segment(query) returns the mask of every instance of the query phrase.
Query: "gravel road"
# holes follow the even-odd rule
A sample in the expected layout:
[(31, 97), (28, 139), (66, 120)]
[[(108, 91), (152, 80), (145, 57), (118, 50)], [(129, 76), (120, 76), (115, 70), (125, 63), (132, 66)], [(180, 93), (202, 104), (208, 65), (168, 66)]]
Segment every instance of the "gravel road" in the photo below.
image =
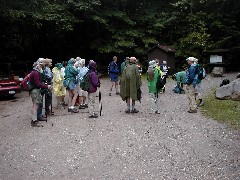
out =
[[(149, 102), (146, 80), (143, 80), (143, 96), (142, 103), (137, 103), (136, 107), (140, 112), (136, 114), (125, 114), (126, 105), (118, 95), (108, 96), (109, 80), (105, 78), (102, 82), (103, 116), (96, 119), (89, 119), (86, 109), (76, 114), (69, 114), (66, 109), (58, 110), (54, 109), (56, 115), (48, 117), (48, 123), (42, 122), (43, 128), (30, 128), (30, 117), (31, 100), (26, 92), (16, 95), (16, 99), (8, 100), (1, 99), (0, 104), (0, 179), (5, 180), (61, 179), (77, 179), (138, 180), (162, 179), (171, 180), (190, 180), (194, 179), (209, 180), (217, 179), (222, 180), (235, 180), (240, 179), (240, 132), (232, 129), (227, 125), (221, 124), (214, 120), (203, 117), (200, 111), (196, 114), (187, 114), (188, 102), (185, 94), (180, 95), (172, 93), (173, 81), (169, 80), (167, 84), (166, 92), (160, 96), (161, 102), (161, 114), (149, 114), (148, 106)], [(207, 77), (203, 82), (203, 90), (204, 94), (210, 93), (212, 88), (218, 86), (223, 78), (235, 79), (237, 73), (233, 73), (221, 78)]]

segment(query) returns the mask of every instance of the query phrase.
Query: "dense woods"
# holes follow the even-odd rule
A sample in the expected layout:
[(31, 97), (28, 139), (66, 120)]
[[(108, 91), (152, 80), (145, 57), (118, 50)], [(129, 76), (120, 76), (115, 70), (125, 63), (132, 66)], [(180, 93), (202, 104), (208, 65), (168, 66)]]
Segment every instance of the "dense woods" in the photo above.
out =
[(109, 62), (109, 58), (116, 55), (122, 58), (126, 56), (133, 55), (144, 61), (147, 57), (147, 51), (157, 43), (172, 46), (176, 49), (176, 57), (196, 56), (200, 59), (202, 51), (206, 49), (223, 48), (230, 48), (239, 46), (240, 42), (240, 0), (132, 0), (25, 0), (21, 1), (11, 0), (0, 0), (0, 42), (0, 62), (28, 61), (33, 61), (40, 57), (48, 57), (53, 58), (54, 62), (67, 60), (71, 57), (79, 56), (88, 59), (95, 59), (103, 64)]

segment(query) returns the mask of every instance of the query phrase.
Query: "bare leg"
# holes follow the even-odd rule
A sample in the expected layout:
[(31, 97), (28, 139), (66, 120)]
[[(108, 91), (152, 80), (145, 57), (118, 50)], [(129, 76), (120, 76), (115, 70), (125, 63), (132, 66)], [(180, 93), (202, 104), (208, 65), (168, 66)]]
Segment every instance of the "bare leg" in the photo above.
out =
[(78, 94), (76, 89), (72, 90), (71, 90), (73, 95), (72, 102), (72, 106), (74, 107)]

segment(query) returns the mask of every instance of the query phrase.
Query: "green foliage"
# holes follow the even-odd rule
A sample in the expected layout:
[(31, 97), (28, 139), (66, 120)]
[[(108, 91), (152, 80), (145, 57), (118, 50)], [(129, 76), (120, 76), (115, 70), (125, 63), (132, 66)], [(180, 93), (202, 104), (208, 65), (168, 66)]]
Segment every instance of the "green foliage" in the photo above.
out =
[(31, 59), (42, 54), (46, 56), (55, 56), (57, 59), (64, 58), (80, 53), (84, 56), (99, 57), (104, 57), (114, 53), (126, 55), (135, 55), (143, 59), (147, 57), (146, 52), (157, 43), (165, 45), (173, 45), (177, 51), (176, 55), (181, 57), (192, 56), (200, 57), (203, 50), (211, 48), (227, 48), (239, 46), (240, 32), (240, 1), (230, 0), (215, 0), (211, 1), (203, 0), (198, 1), (194, 0), (154, 0), (150, 1), (142, 0), (137, 1), (129, 0), (61, 0), (28, 0), (22, 1), (4, 0), (0, 2), (0, 21), (1, 25), (0, 34), (0, 40), (4, 43), (0, 44), (0, 58), (12, 61), (20, 59), (31, 54)]

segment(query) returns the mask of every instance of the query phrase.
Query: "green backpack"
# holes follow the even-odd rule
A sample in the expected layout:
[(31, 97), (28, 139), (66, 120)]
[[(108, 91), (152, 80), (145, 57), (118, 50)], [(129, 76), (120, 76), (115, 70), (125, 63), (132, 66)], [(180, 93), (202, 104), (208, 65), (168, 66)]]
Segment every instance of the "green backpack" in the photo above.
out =
[(90, 82), (89, 73), (88, 71), (83, 77), (82, 81), (80, 82), (80, 86), (83, 91), (88, 91), (90, 86)]

